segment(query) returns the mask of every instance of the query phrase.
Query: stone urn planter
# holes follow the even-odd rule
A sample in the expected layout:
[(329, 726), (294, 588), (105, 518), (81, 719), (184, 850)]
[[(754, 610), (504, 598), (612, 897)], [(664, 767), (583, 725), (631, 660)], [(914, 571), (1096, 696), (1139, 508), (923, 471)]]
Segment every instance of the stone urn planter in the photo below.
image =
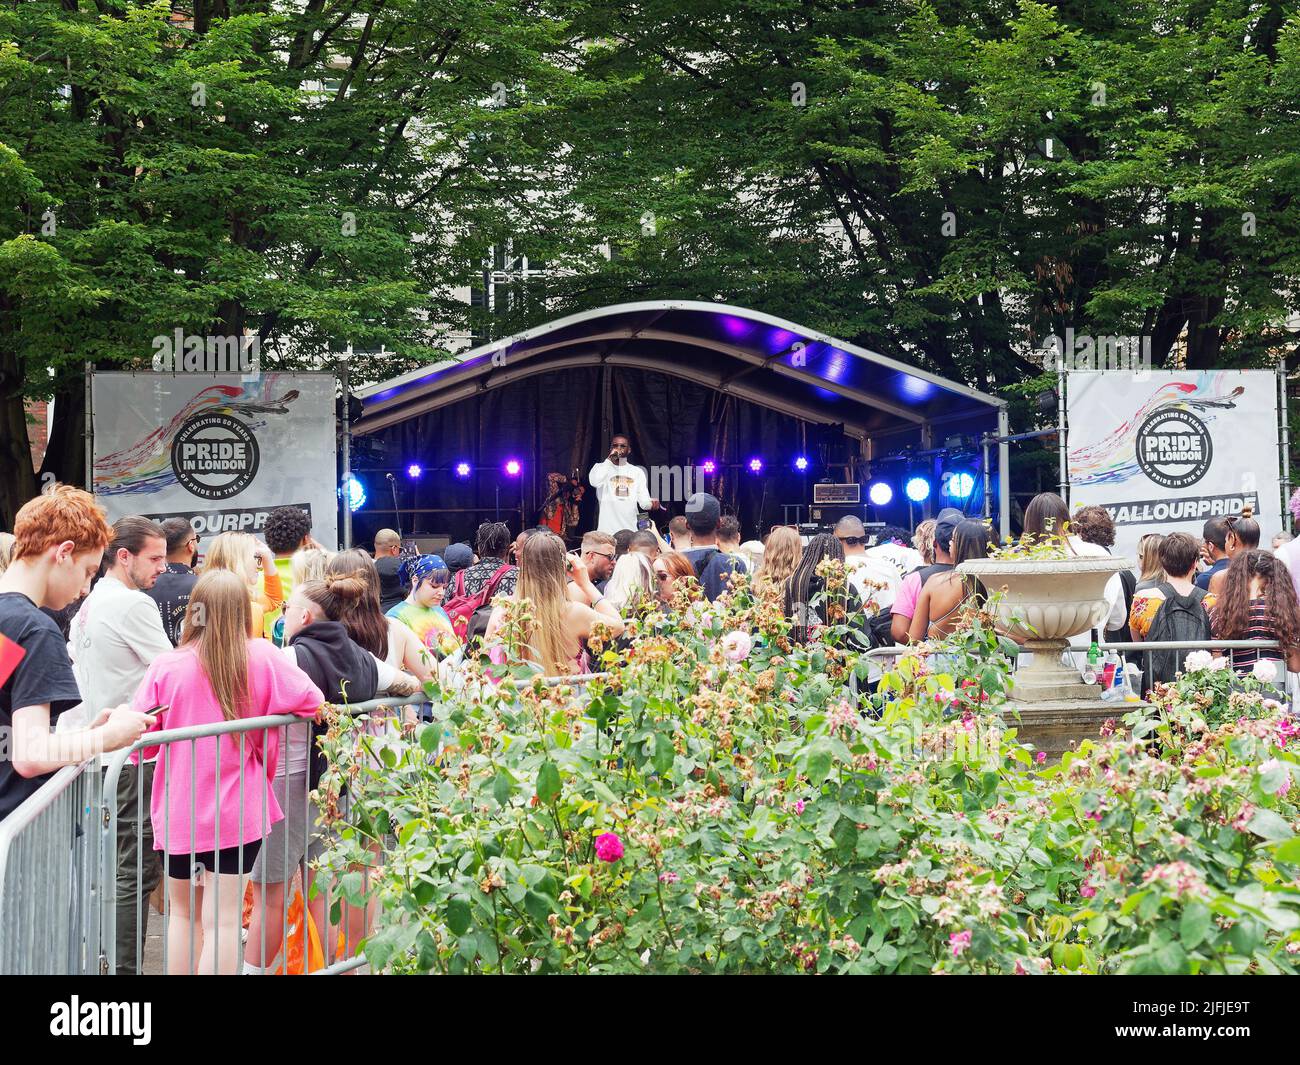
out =
[(1053, 761), (1083, 738), (1096, 737), (1105, 719), (1122, 715), (1128, 709), (1101, 700), (1098, 686), (1084, 684), (1078, 670), (1061, 664), (1060, 659), (1072, 636), (1103, 626), (1108, 611), (1104, 590), (1111, 576), (1132, 565), (1132, 560), (1116, 557), (1072, 557), (1056, 560), (1004, 559), (971, 560), (958, 565), (958, 572), (980, 578), (990, 595), (1001, 593), (992, 608), (1003, 630), (1033, 656), (1031, 662), (1018, 668), (1014, 675), (1007, 713), (1017, 721), (1020, 737), (1046, 752)]

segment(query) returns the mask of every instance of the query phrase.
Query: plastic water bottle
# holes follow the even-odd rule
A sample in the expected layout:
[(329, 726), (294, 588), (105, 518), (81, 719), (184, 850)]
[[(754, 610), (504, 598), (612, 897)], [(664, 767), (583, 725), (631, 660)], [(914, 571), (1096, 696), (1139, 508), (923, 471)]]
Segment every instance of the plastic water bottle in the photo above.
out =
[(1102, 678), (1102, 698), (1109, 701), (1123, 698), (1124, 671), (1115, 652), (1107, 651)]
[(1097, 668), (1100, 657), (1100, 650), (1097, 641), (1094, 639), (1091, 643), (1087, 655), (1087, 662), (1083, 677), (1084, 683), (1089, 685), (1097, 683)]

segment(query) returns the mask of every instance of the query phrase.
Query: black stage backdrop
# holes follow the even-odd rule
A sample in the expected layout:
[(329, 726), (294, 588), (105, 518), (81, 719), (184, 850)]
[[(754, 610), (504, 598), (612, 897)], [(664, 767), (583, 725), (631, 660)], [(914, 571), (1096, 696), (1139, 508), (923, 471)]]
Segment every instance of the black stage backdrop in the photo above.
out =
[[(469, 540), (480, 522), (499, 515), (514, 531), (537, 524), (550, 472), (578, 475), (585, 486), (588, 469), (607, 454), (611, 434), (624, 433), (632, 440), (632, 462), (645, 467), (696, 464), (708, 457), (718, 462), (718, 473), (706, 479), (705, 489), (721, 498), (724, 510), (740, 517), (744, 539), (754, 538), (784, 520), (782, 504), (809, 503), (812, 483), (828, 474), (818, 459), (821, 427), (662, 373), (627, 368), (585, 367), (546, 372), (490, 391), (358, 440), (359, 453), (352, 466), (367, 490), (367, 504), (354, 515), (354, 543), (366, 546), (380, 527), (394, 527), (392, 492), (385, 473), (394, 472), (403, 534), (448, 534), (453, 541)], [(594, 490), (587, 486), (578, 532), (595, 527), (598, 509)], [(680, 498), (653, 515), (662, 530), (670, 516), (685, 511)], [(522, 476), (511, 480), (501, 470), (510, 457), (522, 462)], [(466, 482), (456, 478), (451, 469), (460, 460), (472, 464), (473, 474)], [(366, 457), (367, 442), (378, 439), (384, 446), (383, 457)], [(796, 473), (792, 462), (801, 453), (811, 461), (807, 473)], [(766, 463), (761, 476), (745, 468), (754, 455)], [(857, 444), (836, 433), (845, 455), (856, 453)], [(410, 479), (405, 470), (413, 463), (423, 467), (419, 480)]]

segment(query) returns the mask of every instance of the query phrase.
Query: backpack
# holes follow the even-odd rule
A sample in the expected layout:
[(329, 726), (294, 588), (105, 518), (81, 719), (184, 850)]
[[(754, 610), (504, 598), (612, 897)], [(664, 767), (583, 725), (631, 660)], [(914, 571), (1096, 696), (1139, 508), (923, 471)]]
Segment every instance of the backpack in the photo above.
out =
[(896, 642), (893, 637), (892, 632), (893, 615), (890, 608), (885, 608), (866, 619), (866, 631), (871, 648), (876, 648), (894, 646)]
[[(1184, 643), (1211, 639), (1211, 624), (1203, 602), (1207, 592), (1197, 587), (1187, 596), (1179, 595), (1167, 581), (1157, 585), (1164, 597), (1145, 639), (1149, 642), (1170, 641)], [(1145, 678), (1145, 684), (1167, 683), (1173, 680), (1180, 670), (1184, 651), (1157, 651), (1150, 654), (1150, 677)]]
[[(442, 605), (452, 624), (454, 631), (462, 643), (466, 642), (470, 634), (471, 625), (480, 611), (490, 615), (491, 601), (501, 580), (510, 568), (510, 564), (502, 563), (476, 595), (466, 595), (464, 584), (464, 569), (458, 572), (452, 589), (453, 593)], [(486, 618), (480, 624), (485, 628)], [(483, 631), (478, 625), (474, 628)]]

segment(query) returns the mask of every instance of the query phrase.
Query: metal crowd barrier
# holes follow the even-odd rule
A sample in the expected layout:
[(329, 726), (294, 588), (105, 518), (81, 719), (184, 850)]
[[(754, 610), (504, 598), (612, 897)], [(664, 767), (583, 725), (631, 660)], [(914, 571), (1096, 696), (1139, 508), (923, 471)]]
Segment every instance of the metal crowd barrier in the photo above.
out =
[[(1250, 650), (1265, 651), (1281, 651), (1281, 644), (1275, 640), (1210, 640), (1200, 641), (1146, 641), (1098, 642), (1100, 652), (1114, 651), (1122, 657), (1141, 655), (1143, 686), (1149, 684), (1152, 673), (1152, 656), (1158, 652), (1178, 652), (1178, 671), (1182, 671), (1187, 653), (1198, 650), (1217, 651)], [(890, 647), (874, 648), (864, 654), (872, 658), (899, 658), (913, 648), (908, 645), (895, 645)], [(1296, 674), (1289, 674), (1284, 657), (1279, 663), (1278, 687), (1295, 703), (1290, 679)], [(1082, 652), (1081, 648), (1072, 646), (1065, 650), (1077, 658)]]
[(100, 774), (93, 761), (61, 769), (0, 823), (0, 974), (48, 975), (55, 974), (89, 974), (99, 972), (99, 930), (98, 833), (95, 829), (95, 814), (100, 806)]

